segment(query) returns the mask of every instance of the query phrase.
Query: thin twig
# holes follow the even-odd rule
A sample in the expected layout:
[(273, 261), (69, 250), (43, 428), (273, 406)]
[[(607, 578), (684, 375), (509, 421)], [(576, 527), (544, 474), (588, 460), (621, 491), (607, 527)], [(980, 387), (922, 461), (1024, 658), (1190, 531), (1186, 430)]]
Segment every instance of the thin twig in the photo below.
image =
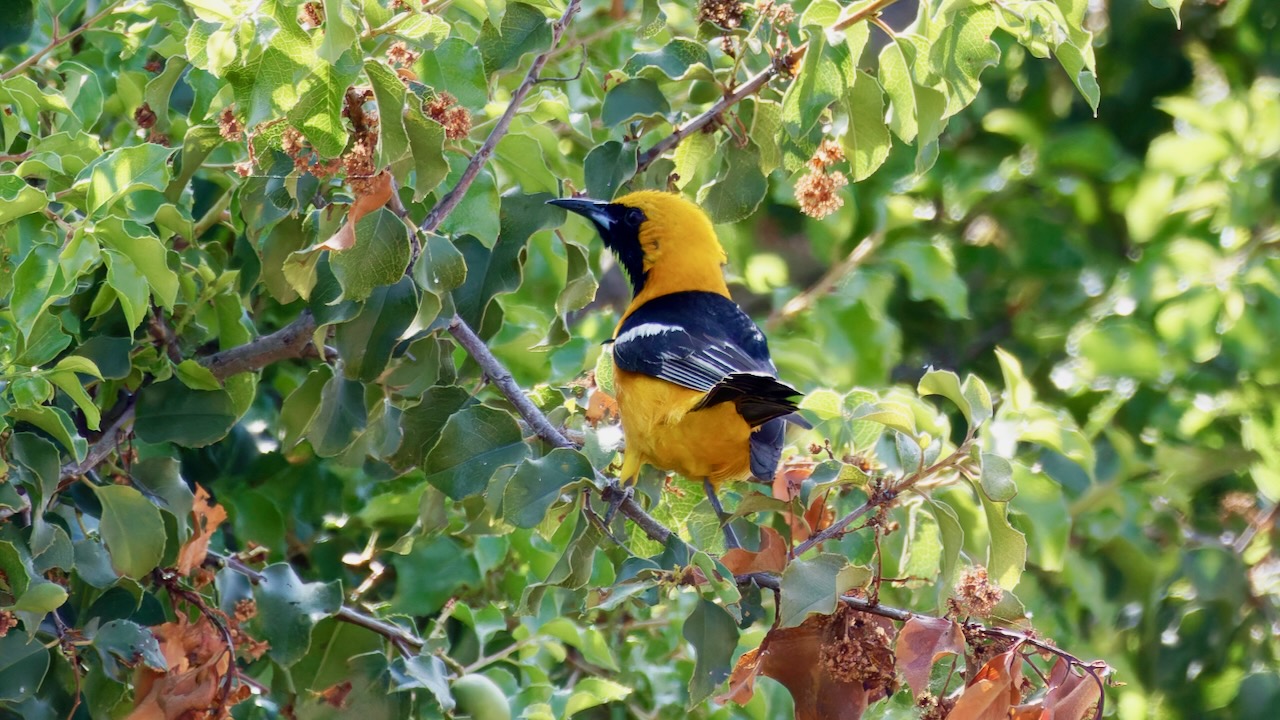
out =
[(302, 357), (307, 351), (317, 326), (316, 320), (309, 310), (304, 310), (294, 321), (273, 333), (258, 338), (246, 344), (211, 355), (201, 361), (218, 379), (224, 379), (241, 373), (256, 371), (281, 360)]
[[(387, 638), (404, 655), (411, 656), (421, 650), (425, 643), (420, 637), (401, 627), (362, 612), (344, 604), (339, 609), (335, 616), (338, 620), (370, 630)], [(265, 574), (247, 565), (232, 555), (226, 555), (210, 550), (207, 557), (209, 561), (223, 566), (246, 577), (254, 583), (265, 582)]]
[(820, 543), (843, 534), (847, 526), (872, 510), (889, 505), (896, 498), (922, 480), (944, 470), (954, 467), (968, 457), (972, 437), (970, 436), (947, 457), (928, 467), (905, 476), (899, 482), (880, 492), (873, 492), (865, 503), (823, 530), (811, 536), (793, 550), (792, 557), (798, 557), (808, 550)]
[(559, 42), (568, 24), (580, 6), (580, 0), (571, 0), (562, 15), (552, 26), (552, 43), (549, 49), (536, 57), (523, 81), (512, 95), (510, 102), (482, 145), (471, 158), (456, 185), (448, 191), (428, 213), (420, 225), (422, 232), (433, 232), (462, 200), (471, 185), (494, 151), (498, 143), (506, 134), (523, 101), (536, 83), (541, 71)]
[(833, 266), (812, 285), (798, 295), (789, 300), (780, 308), (769, 315), (765, 322), (765, 330), (775, 329), (787, 320), (811, 308), (816, 301), (836, 289), (842, 280), (859, 267), (879, 248), (883, 241), (883, 234), (878, 232), (863, 239), (849, 254), (845, 259)]
[(1252, 521), (1246, 529), (1233, 544), (1232, 549), (1238, 554), (1243, 553), (1260, 530), (1275, 523), (1277, 519), (1277, 514), (1280, 509), (1280, 503), (1276, 503)]
[(111, 0), (96, 14), (84, 22), (74, 30), (67, 34), (59, 36), (55, 25), (54, 36), (48, 45), (17, 65), (0, 75), (0, 80), (6, 80), (18, 74), (36, 63), (47, 54), (53, 50), (78, 36), (116, 9), (124, 0)]

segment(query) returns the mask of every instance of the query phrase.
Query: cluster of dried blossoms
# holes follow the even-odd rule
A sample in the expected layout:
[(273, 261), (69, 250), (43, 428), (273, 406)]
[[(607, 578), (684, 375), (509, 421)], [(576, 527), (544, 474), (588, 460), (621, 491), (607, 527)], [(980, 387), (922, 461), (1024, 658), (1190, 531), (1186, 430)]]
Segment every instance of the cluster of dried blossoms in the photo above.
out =
[(241, 140), (243, 136), (243, 126), (240, 121), (236, 118), (233, 108), (228, 107), (221, 114), (218, 121), (219, 133), (227, 142), (236, 142)]
[(771, 20), (775, 27), (783, 27), (789, 25), (795, 20), (797, 16), (792, 6), (788, 3), (775, 3), (774, 0), (759, 0), (756, 5), (757, 12)]
[(971, 566), (962, 571), (955, 587), (955, 594), (950, 601), (951, 606), (957, 615), (986, 617), (997, 606), (1003, 597), (1002, 589), (990, 581), (986, 568), (982, 566)]
[(470, 113), (463, 107), (457, 104), (457, 99), (446, 91), (427, 97), (422, 107), (426, 115), (439, 123), (444, 127), (447, 139), (455, 140), (467, 137), (470, 133), (472, 125)]
[(351, 146), (340, 159), (348, 184), (357, 197), (367, 195), (370, 189), (369, 184), (378, 171), (375, 162), (378, 135), (377, 131), (379, 122), (377, 115), (364, 110), (364, 103), (373, 99), (372, 89), (352, 89), (348, 90), (344, 98), (343, 116), (349, 119), (353, 129)]
[(323, 24), (324, 18), (324, 12), (321, 2), (306, 2), (300, 9), (298, 20), (301, 25), (319, 28)]
[(741, 0), (700, 0), (696, 19), (700, 22), (708, 22), (726, 29), (733, 29), (739, 27), (742, 23), (744, 9)]
[(820, 219), (837, 211), (843, 204), (843, 199), (837, 192), (849, 183), (843, 173), (829, 168), (844, 159), (843, 151), (838, 144), (830, 140), (824, 140), (808, 163), (809, 172), (797, 181), (794, 188), (797, 201), (802, 212), (807, 215)]
[(388, 48), (387, 53), (388, 60), (394, 65), (407, 67), (412, 65), (419, 59), (420, 54), (409, 49), (406, 43), (402, 41), (396, 41)]

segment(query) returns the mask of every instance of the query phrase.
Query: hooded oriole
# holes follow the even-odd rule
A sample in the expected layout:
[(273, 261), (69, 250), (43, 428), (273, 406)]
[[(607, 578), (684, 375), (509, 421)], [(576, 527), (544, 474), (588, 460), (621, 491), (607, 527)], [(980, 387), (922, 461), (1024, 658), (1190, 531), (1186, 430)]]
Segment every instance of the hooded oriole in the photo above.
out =
[(621, 479), (632, 484), (644, 463), (702, 481), (714, 508), (724, 518), (715, 490), (722, 482), (752, 478), (772, 482), (783, 448), (785, 418), (804, 424), (794, 413), (799, 392), (779, 380), (762, 331), (730, 297), (721, 268), (727, 257), (705, 212), (678, 194), (640, 190), (610, 202), (580, 198), (551, 200), (554, 204), (590, 219), (628, 277), (635, 293), (613, 333), (612, 352), (615, 367), (616, 395), (626, 444)]

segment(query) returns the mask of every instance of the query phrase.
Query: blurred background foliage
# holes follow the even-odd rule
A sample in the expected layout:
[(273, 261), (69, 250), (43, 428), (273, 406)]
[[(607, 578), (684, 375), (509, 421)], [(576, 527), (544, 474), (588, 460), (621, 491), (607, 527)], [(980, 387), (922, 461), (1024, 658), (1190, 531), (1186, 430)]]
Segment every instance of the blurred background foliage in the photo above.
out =
[[(7, 483), (0, 485), (0, 606), (24, 624), (0, 639), (0, 716), (125, 716), (144, 669), (164, 667), (149, 628), (177, 621), (182, 591), (150, 570), (173, 566), (188, 537), (189, 483), (205, 487), (229, 516), (211, 547), (242, 556), (278, 579), (255, 586), (228, 568), (200, 592), (231, 617), (251, 598), (259, 613), (239, 630), (271, 646), (240, 665), (265, 692), (235, 706), (235, 717), (439, 716), (453, 706), (446, 675), (484, 672), (526, 717), (786, 717), (792, 698), (768, 680), (745, 707), (703, 701), (725, 677), (702, 667), (760, 645), (773, 600), (747, 589), (736, 602), (747, 620), (716, 635), (714, 603), (652, 571), (694, 562), (630, 539), (660, 560), (648, 566), (604, 542), (580, 511), (581, 458), (608, 465), (608, 431), (582, 422), (593, 369), (627, 291), (590, 229), (542, 207), (544, 198), (579, 190), (611, 195), (633, 157), (716, 98), (734, 61), (688, 3), (585, 1), (546, 74), (580, 78), (537, 84), (480, 177), (410, 270), (394, 238), (372, 255), (305, 253), (341, 225), (351, 188), (292, 170), (309, 162), (287, 133), (300, 128), (317, 167), (359, 141), (335, 123), (347, 84), (369, 82), (379, 108), (405, 92), (394, 70), (408, 70), (422, 99), (390, 141), (384, 112), (376, 161), (397, 169), (400, 200), (417, 223), (452, 185), (523, 79), (530, 52), (547, 48), (560, 3), (430, 2), (324, 1), (320, 21), (283, 33), (275, 21), (307, 12), (301, 3), (105, 2), (22, 0), (2, 29), (0, 252)], [(1007, 566), (1036, 631), (1079, 657), (1102, 658), (1116, 669), (1108, 718), (1271, 718), (1280, 704), (1280, 556), (1273, 545), (1280, 481), (1280, 255), (1280, 8), (1268, 0), (1057, 2), (1081, 12), (1097, 56), (1096, 95), (1051, 59), (1036, 32), (1014, 36), (1042, 2), (992, 2), (1003, 28), (971, 103), (950, 117), (933, 150), (881, 129), (882, 166), (847, 164), (841, 206), (823, 219), (805, 214), (794, 190), (821, 135), (842, 135), (849, 113), (833, 111), (799, 137), (761, 118), (786, 103), (777, 92), (737, 104), (714, 134), (697, 134), (636, 177), (633, 186), (682, 186), (717, 216), (735, 297), (766, 328), (781, 375), (804, 391), (819, 428), (792, 449), (830, 438), (852, 467), (863, 454), (891, 474), (909, 466), (910, 449), (852, 419), (863, 401), (900, 402), (940, 450), (963, 442), (965, 418), (919, 401), (914, 388), (930, 365), (984, 378), (1001, 399), (981, 438), (986, 450), (1014, 461), (1008, 520), (1027, 552)], [(918, 502), (894, 511), (906, 531), (888, 536), (884, 574), (928, 579), (883, 591), (886, 604), (938, 613), (955, 577), (954, 552), (975, 563), (998, 551), (980, 493), (938, 489), (966, 532), (954, 537)], [(475, 328), (542, 408), (585, 438), (582, 455), (556, 456), (527, 435), (442, 329), (455, 311)], [(289, 360), (230, 377), (191, 362), (291, 323), (305, 306), (337, 332), (327, 340), (341, 361)], [(57, 481), (59, 463), (79, 464), (92, 440), (138, 394), (134, 437), (87, 482)], [(427, 651), (401, 659), (376, 630), (335, 619), (344, 601), (421, 632)], [(666, 492), (661, 518), (711, 551), (719, 541), (705, 508)], [(117, 14), (32, 66), (11, 70), (62, 32), (104, 9)], [(288, 72), (328, 68), (320, 85), (296, 84), (286, 123), (275, 122)], [(371, 248), (395, 217), (379, 209), (355, 227), (357, 248)], [(863, 532), (827, 547), (858, 566), (876, 551)], [(565, 495), (533, 501), (537, 516), (517, 514), (537, 480), (563, 479)], [(855, 66), (875, 75), (886, 35), (872, 28)], [(915, 717), (905, 689), (869, 711), (872, 717)], [(889, 5), (882, 21), (901, 32), (918, 16), (914, 0)], [(166, 243), (158, 259), (129, 240), (143, 234)], [(855, 490), (834, 501), (840, 514), (866, 499)], [(681, 41), (705, 65), (667, 53)], [(383, 62), (393, 41), (415, 56)], [(381, 68), (363, 69), (347, 38)], [(663, 481), (650, 476), (641, 491), (657, 498)], [(762, 68), (757, 47), (739, 75)], [(747, 201), (723, 190), (757, 187)]]

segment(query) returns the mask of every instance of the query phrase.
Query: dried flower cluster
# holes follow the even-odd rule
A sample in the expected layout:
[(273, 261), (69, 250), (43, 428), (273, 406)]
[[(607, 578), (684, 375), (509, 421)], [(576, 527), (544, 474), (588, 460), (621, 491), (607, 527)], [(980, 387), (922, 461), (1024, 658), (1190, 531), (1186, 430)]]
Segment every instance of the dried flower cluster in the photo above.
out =
[(757, 11), (762, 15), (770, 19), (775, 26), (785, 26), (790, 24), (795, 20), (797, 16), (792, 6), (788, 3), (777, 3), (773, 0), (759, 0), (756, 5)]
[(744, 9), (740, 0), (700, 0), (696, 19), (700, 22), (709, 22), (723, 28), (730, 29), (739, 27), (742, 22)]
[(921, 710), (920, 720), (945, 720), (956, 704), (956, 698), (939, 698), (927, 692), (919, 696), (916, 701), (916, 707)]
[(892, 693), (897, 685), (893, 649), (892, 625), (886, 621), (856, 612), (844, 605), (832, 616), (820, 649), (820, 660), (825, 671), (832, 677), (843, 682), (859, 684), (874, 696), (882, 696)]
[(144, 103), (134, 112), (134, 120), (138, 127), (145, 130), (151, 128), (156, 124), (157, 116), (148, 103)]
[(830, 169), (830, 166), (844, 159), (843, 151), (838, 144), (830, 140), (824, 140), (820, 145), (808, 163), (810, 172), (800, 178), (795, 185), (795, 195), (801, 211), (807, 215), (820, 219), (837, 211), (844, 202), (838, 191), (849, 183), (842, 172)]
[(402, 41), (396, 41), (387, 49), (387, 56), (389, 60), (393, 65), (404, 66), (410, 66), (418, 60), (420, 54), (409, 49), (406, 43)]
[(17, 619), (13, 612), (9, 611), (0, 611), (0, 638), (5, 637), (10, 630), (17, 626)]
[(954, 608), (958, 614), (973, 616), (987, 616), (1003, 598), (1003, 590), (990, 581), (986, 568), (982, 566), (972, 566), (962, 571), (955, 587), (955, 594), (952, 599)]
[(162, 57), (153, 53), (148, 59), (144, 65), (144, 70), (152, 74), (158, 74), (164, 70), (165, 64)]
[(1235, 515), (1249, 522), (1253, 522), (1258, 515), (1257, 499), (1254, 494), (1241, 491), (1233, 491), (1225, 494), (1220, 500), (1221, 520), (1225, 522)]
[(218, 120), (218, 124), (220, 135), (226, 140), (230, 142), (235, 142), (241, 140), (243, 135), (243, 126), (236, 117), (233, 109), (229, 107), (223, 111)]
[(445, 91), (428, 98), (424, 103), (423, 109), (426, 114), (444, 127), (447, 139), (454, 140), (464, 138), (469, 135), (472, 127), (470, 113), (463, 107), (457, 104), (457, 99)]
[(306, 2), (300, 9), (298, 20), (300, 24), (315, 27), (319, 27), (323, 24), (324, 18), (324, 12), (321, 2)]

